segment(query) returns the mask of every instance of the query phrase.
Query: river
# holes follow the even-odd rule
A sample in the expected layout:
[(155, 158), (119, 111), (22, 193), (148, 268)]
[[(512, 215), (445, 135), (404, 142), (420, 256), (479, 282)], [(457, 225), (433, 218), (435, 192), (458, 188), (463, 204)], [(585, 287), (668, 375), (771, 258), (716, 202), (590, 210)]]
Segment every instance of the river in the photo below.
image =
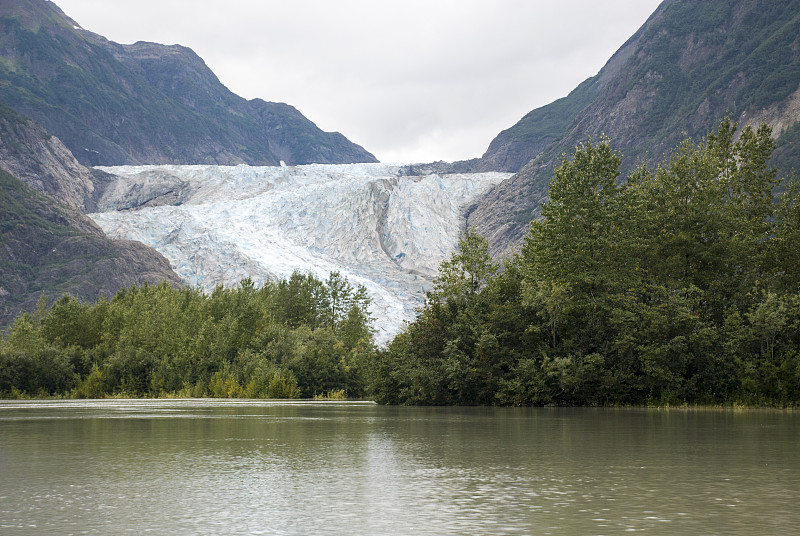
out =
[(307, 402), (228, 400), (73, 400), (65, 401), (0, 401), (0, 534), (284, 534), (288, 535), (525, 534), (795, 534), (800, 524), (800, 412), (771, 410), (526, 408), (437, 408), (387, 407), (361, 402)]

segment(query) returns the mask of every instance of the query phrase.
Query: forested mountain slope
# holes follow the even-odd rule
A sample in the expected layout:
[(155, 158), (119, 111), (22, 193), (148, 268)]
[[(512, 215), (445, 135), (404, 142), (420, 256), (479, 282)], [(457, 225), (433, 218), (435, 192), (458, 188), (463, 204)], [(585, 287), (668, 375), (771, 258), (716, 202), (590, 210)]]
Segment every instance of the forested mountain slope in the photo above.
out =
[(375, 162), (374, 156), (339, 133), (325, 133), (290, 105), (256, 99), (248, 101), (230, 92), (192, 50), (178, 45), (169, 46), (141, 42), (130, 45), (120, 45), (83, 29), (51, 2), (43, 0), (4, 0), (0, 5), (0, 100), (18, 112), (39, 122), (49, 132), (57, 136), (83, 165), (100, 165), (180, 163), (277, 165), (281, 159), (289, 164)]
[(478, 166), (520, 172), (485, 197), (470, 215), (469, 224), (490, 239), (495, 254), (521, 239), (531, 219), (539, 215), (539, 204), (547, 196), (547, 186), (563, 153), (571, 153), (580, 141), (607, 135), (623, 155), (622, 169), (629, 169), (640, 159), (656, 163), (686, 135), (699, 139), (727, 115), (742, 125), (768, 123), (778, 144), (773, 162), (786, 170), (800, 166), (800, 0), (712, 0), (701, 2), (686, 0), (666, 0), (640, 29), (608, 62), (596, 77), (590, 78), (565, 98), (529, 113), (517, 124), (497, 136)]

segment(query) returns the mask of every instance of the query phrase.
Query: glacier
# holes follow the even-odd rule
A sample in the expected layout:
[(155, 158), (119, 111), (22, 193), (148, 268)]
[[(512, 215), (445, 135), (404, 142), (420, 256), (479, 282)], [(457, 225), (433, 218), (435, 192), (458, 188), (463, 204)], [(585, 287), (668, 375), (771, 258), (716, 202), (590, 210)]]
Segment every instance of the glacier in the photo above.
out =
[(197, 165), (161, 165), (98, 167), (112, 176), (98, 203), (98, 212), (88, 215), (112, 238), (138, 240), (163, 254), (183, 281), (209, 292), (219, 285), (232, 287), (248, 276), (257, 284), (289, 276), (295, 269), (326, 280), (331, 271), (339, 271), (353, 286), (364, 285), (370, 296), (376, 343), (385, 344), (414, 318), (442, 262), (454, 251), (463, 228), (467, 209), (491, 188), (512, 175), (507, 173), (447, 173), (423, 172), (402, 164), (309, 165), (272, 167)]

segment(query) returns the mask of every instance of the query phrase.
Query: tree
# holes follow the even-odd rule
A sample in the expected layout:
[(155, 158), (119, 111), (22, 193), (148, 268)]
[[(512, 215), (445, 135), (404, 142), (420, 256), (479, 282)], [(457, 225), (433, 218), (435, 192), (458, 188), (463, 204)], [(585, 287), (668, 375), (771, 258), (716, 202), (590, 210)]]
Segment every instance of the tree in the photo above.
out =
[(778, 291), (789, 292), (800, 287), (800, 251), (800, 206), (800, 180), (795, 179), (785, 184), (785, 189), (778, 198), (776, 206), (775, 237), (768, 244), (768, 256), (770, 263), (769, 271)]
[(338, 322), (337, 331), (342, 341), (347, 348), (354, 348), (360, 345), (371, 346), (373, 330), (371, 326), (372, 318), (369, 309), (370, 300), (365, 285), (359, 285), (349, 298), (349, 304), (345, 316)]
[[(736, 124), (726, 120), (722, 121), (717, 131), (698, 144), (686, 139), (665, 165), (659, 166), (645, 193), (660, 209), (651, 212), (647, 240), (648, 246), (644, 253), (650, 281), (685, 292), (692, 286), (707, 294), (705, 302), (709, 304), (738, 300), (740, 306), (744, 306), (746, 293), (765, 267), (767, 247), (773, 232), (775, 172), (767, 166), (773, 146), (769, 128), (764, 125), (755, 131), (748, 125), (735, 142)], [(707, 309), (720, 322), (725, 308)]]
[(621, 157), (611, 149), (607, 139), (603, 139), (599, 145), (590, 141), (579, 146), (571, 160), (565, 156), (554, 174), (549, 191), (549, 199), (542, 207), (542, 219), (531, 222), (529, 234), (526, 238), (523, 253), (528, 270), (529, 279), (557, 283), (594, 296), (607, 291), (613, 286), (613, 268), (609, 262), (618, 234), (618, 224), (615, 220), (619, 193), (616, 183), (619, 176)]
[(542, 219), (532, 221), (522, 249), (524, 305), (538, 310), (550, 335), (551, 347), (556, 347), (561, 332), (561, 341), (578, 353), (594, 352), (608, 337), (606, 322), (610, 296), (631, 285), (625, 277), (629, 257), (618, 254), (625, 239), (625, 222), (623, 217), (621, 189), (617, 187), (621, 157), (612, 150), (606, 138), (598, 144), (588, 142), (579, 146), (572, 158), (564, 157), (550, 185), (549, 200), (542, 206)]
[(476, 231), (468, 228), (459, 240), (456, 252), (449, 259), (442, 262), (439, 268), (438, 276), (434, 281), (431, 299), (457, 303), (462, 305), (475, 298), (486, 285), (492, 276), (496, 274), (498, 268), (489, 255), (488, 241)]

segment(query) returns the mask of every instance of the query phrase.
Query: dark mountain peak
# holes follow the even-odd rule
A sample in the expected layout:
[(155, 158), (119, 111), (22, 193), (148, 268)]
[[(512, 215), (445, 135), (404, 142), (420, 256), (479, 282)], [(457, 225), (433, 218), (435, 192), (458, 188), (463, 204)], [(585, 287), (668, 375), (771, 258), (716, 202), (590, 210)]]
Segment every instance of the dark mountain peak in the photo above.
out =
[(64, 13), (56, 4), (48, 0), (4, 0), (0, 5), (0, 17), (10, 17), (18, 20), (24, 28), (37, 32), (43, 26), (51, 28), (60, 27), (69, 30), (74, 30), (78, 24)]
[(216, 76), (206, 64), (203, 59), (190, 48), (179, 44), (167, 45), (144, 41), (138, 41), (132, 44), (120, 44), (105, 40), (105, 46), (114, 56), (118, 60), (131, 65), (139, 65), (150, 62), (156, 62), (176, 70), (176, 76), (184, 76), (188, 73), (192, 73), (196, 76), (207, 78), (214, 83), (221, 84)]
[[(293, 108), (261, 103), (252, 104), (228, 90), (194, 51), (181, 45), (164, 45), (140, 41), (131, 45), (118, 44), (83, 29), (53, 4), (44, 0), (3, 0), (0, 11), (0, 101), (42, 125), (61, 140), (83, 165), (108, 165), (152, 163), (277, 165), (281, 159), (290, 164), (376, 162), (375, 157), (339, 134), (325, 133)], [(265, 107), (270, 108), (271, 123), (262, 121)], [(281, 123), (285, 128), (277, 132), (270, 127)]]

